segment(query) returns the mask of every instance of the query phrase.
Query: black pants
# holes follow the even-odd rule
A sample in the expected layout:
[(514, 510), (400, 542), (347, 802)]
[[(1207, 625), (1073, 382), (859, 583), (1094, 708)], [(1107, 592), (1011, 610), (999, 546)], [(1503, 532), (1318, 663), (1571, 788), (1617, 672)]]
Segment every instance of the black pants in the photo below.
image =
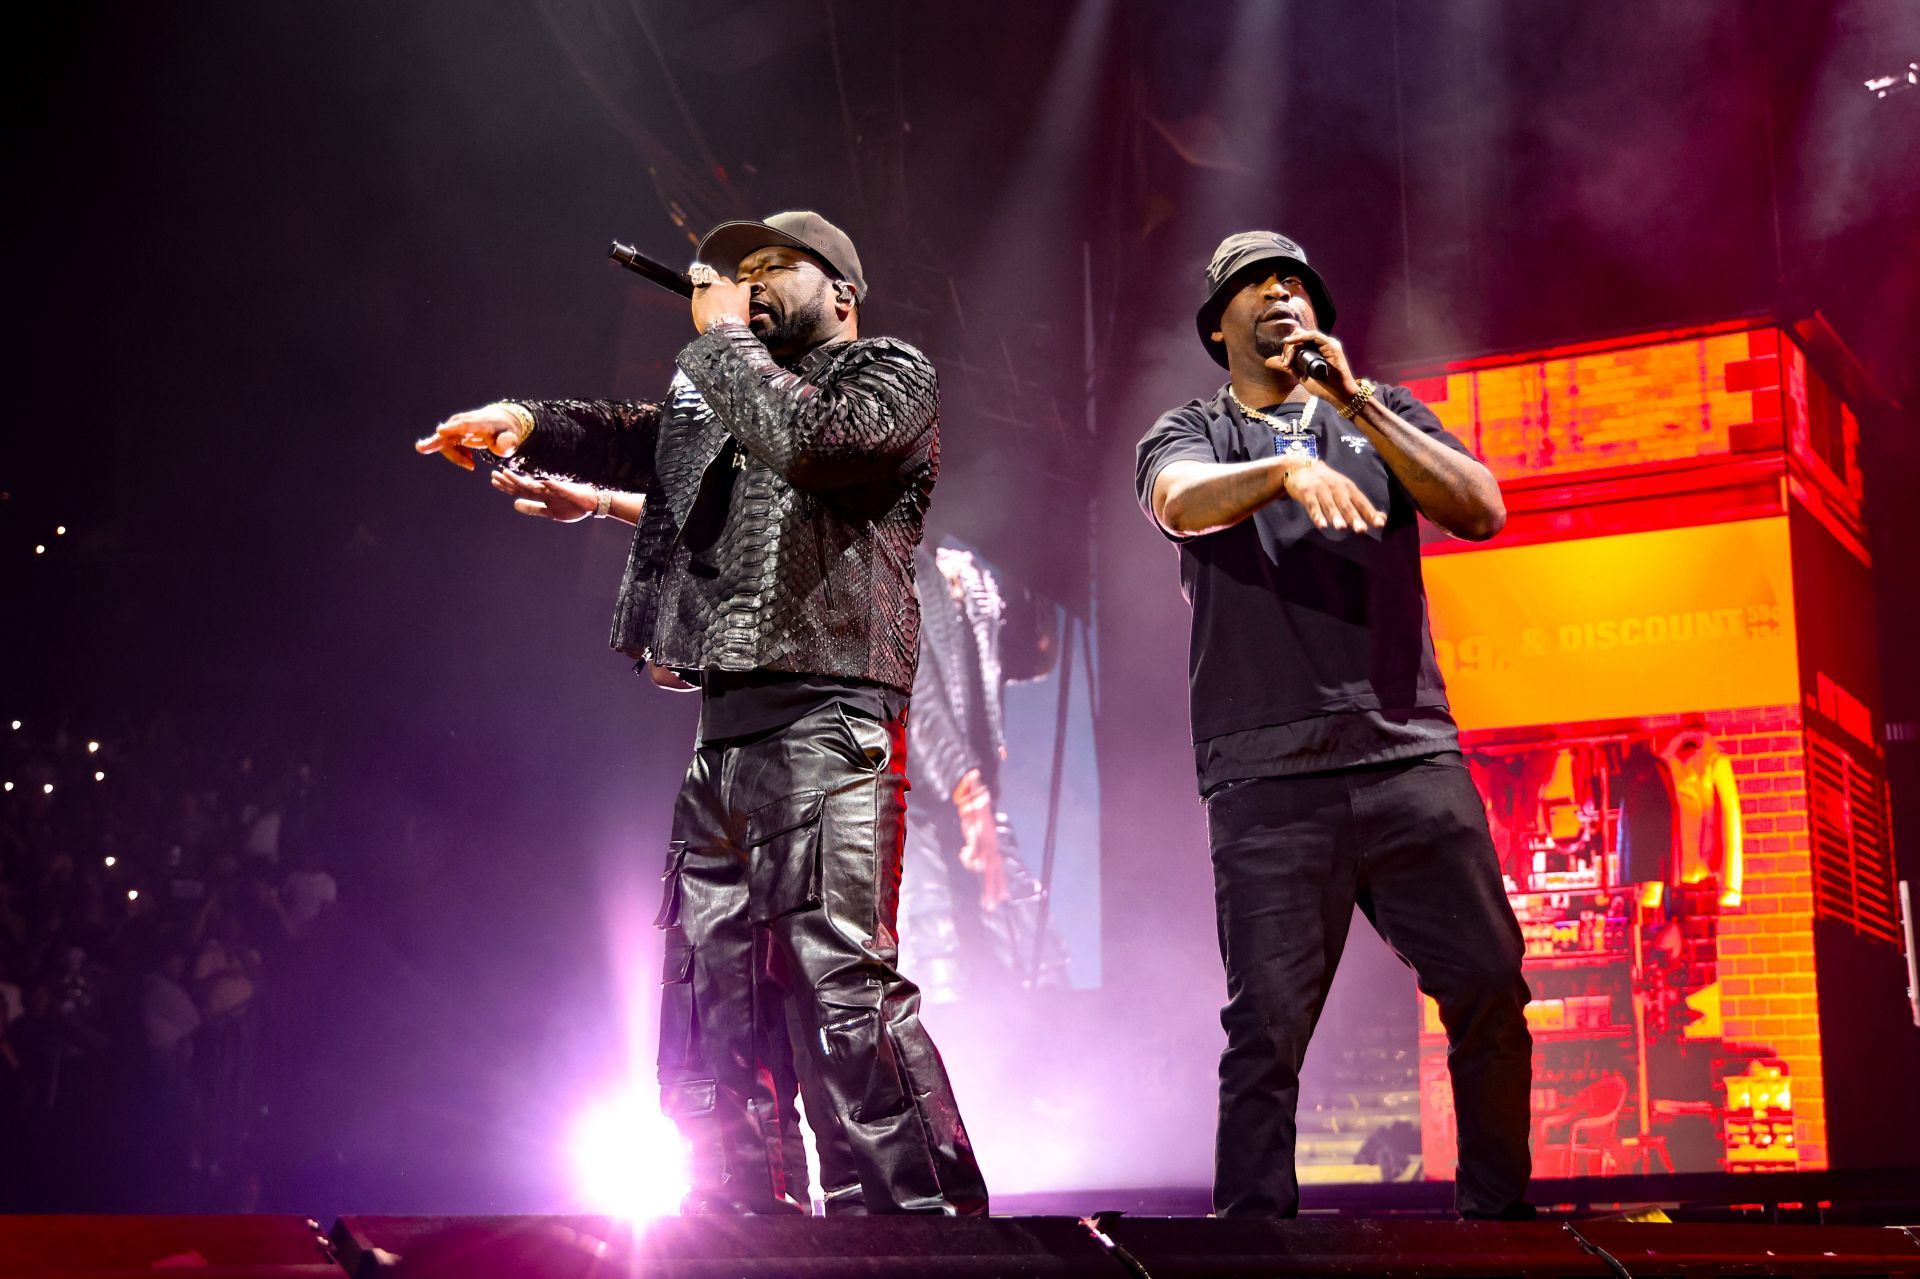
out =
[(1528, 1147), (1531, 1040), (1523, 1014), (1529, 995), (1521, 970), (1523, 940), (1507, 899), (1479, 797), (1457, 752), (1370, 768), (1230, 783), (1207, 802), (1220, 942), (1227, 978), (1214, 1203), (1219, 1215), (1292, 1216), (1299, 1204), (1294, 1166), (1299, 1070), (1334, 974), (1356, 903), (1436, 1001), (1447, 1033), (1459, 1138), (1457, 1205), (1466, 1216), (1522, 1216), (1530, 1166)]
[(663, 1106), (693, 1147), (693, 1206), (719, 1211), (774, 1211), (805, 1199), (805, 1164), (791, 1104), (796, 1077), (816, 1139), (829, 1209), (881, 1212), (985, 1213), (987, 1196), (939, 1054), (918, 1019), (919, 991), (897, 971), (894, 929), (905, 818), (904, 719), (882, 723), (834, 704), (774, 732), (699, 747), (677, 800), (660, 926), (667, 930), (659, 1051)]

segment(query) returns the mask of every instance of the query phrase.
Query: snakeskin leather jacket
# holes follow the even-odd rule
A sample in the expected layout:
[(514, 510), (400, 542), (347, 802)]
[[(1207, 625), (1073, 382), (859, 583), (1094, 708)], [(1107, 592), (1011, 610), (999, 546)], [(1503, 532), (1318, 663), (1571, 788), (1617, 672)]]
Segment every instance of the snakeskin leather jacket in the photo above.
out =
[(894, 339), (872, 338), (814, 348), (790, 367), (780, 366), (745, 325), (723, 321), (682, 349), (665, 404), (604, 400), (524, 400), (537, 425), (509, 464), (522, 469), (640, 493), (646, 500), (619, 593), (610, 643), (628, 656), (665, 667), (698, 685), (707, 671), (808, 673), (870, 680), (911, 693), (921, 625), (912, 564), (938, 468), (938, 392), (933, 367), (918, 350)]

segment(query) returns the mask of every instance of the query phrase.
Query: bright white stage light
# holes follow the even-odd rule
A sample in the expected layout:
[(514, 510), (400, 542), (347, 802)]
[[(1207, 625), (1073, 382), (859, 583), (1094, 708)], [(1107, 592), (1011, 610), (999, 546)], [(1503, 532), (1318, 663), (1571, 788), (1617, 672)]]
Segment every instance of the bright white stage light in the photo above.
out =
[(22, 728), (22, 721), (15, 719), (11, 721), (11, 728), (16, 731)]
[(51, 795), (54, 790), (54, 785), (51, 783), (43, 784), (43, 794)]
[(137, 889), (129, 889), (127, 893), (127, 898), (130, 902), (138, 900), (139, 893)]
[(64, 536), (67, 531), (67, 526), (63, 525), (56, 526), (55, 532), (57, 536)]
[(113, 856), (106, 856), (104, 859), (104, 865), (109, 868), (114, 867), (117, 863), (117, 858)]
[(10, 793), (14, 788), (14, 784), (11, 780), (4, 783), (4, 791)]
[(576, 1195), (585, 1209), (631, 1219), (675, 1214), (689, 1187), (686, 1147), (679, 1134), (650, 1098), (624, 1092), (599, 1100), (578, 1113), (571, 1130), (569, 1154)]
[(1865, 88), (1877, 98), (1884, 99), (1891, 93), (1900, 92), (1920, 86), (1920, 62), (1910, 62), (1904, 71), (1872, 78), (1863, 82)]
[(96, 782), (100, 782), (104, 781), (106, 774), (102, 771), (96, 771), (94, 775), (94, 779)]
[(90, 754), (98, 752), (101, 744), (97, 741), (90, 740), (87, 745), (87, 749)]

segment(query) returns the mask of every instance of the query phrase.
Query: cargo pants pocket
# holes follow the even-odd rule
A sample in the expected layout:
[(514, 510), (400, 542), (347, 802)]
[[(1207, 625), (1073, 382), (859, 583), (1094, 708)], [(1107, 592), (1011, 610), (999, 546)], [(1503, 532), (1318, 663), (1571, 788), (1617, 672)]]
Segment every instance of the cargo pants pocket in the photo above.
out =
[(826, 791), (806, 790), (767, 803), (749, 813), (745, 843), (749, 858), (750, 919), (761, 926), (783, 916), (818, 907), (823, 902), (821, 831), (821, 817)]

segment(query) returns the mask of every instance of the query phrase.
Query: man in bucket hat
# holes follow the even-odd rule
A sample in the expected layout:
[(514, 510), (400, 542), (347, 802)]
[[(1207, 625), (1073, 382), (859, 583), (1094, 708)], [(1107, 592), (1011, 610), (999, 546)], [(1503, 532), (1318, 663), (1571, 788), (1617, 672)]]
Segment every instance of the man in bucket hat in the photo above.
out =
[[(1221, 947), (1227, 978), (1214, 1201), (1220, 1215), (1291, 1216), (1299, 1206), (1294, 1157), (1298, 1073), (1357, 904), (1436, 1001), (1447, 1032), (1459, 1137), (1458, 1208), (1467, 1217), (1528, 1217), (1530, 1051), (1520, 933), (1506, 896), (1482, 805), (1462, 760), (1427, 624), (1417, 514), (1457, 536), (1480, 541), (1501, 529), (1505, 512), (1495, 478), (1407, 389), (1355, 377), (1333, 328), (1334, 298), (1297, 243), (1269, 231), (1228, 236), (1209, 263), (1197, 324), (1202, 344), (1230, 378), (1218, 392), (1163, 414), (1137, 447), (1136, 494), (1155, 526), (1178, 546), (1183, 590), (1192, 607), (1190, 706), (1199, 785), (1207, 807)], [(1308, 373), (1303, 348), (1325, 363)]]
[(702, 691), (699, 744), (676, 802), (659, 926), (667, 932), (658, 1061), (663, 1105), (689, 1140), (694, 1160), (689, 1212), (803, 1212), (807, 1174), (792, 1103), (796, 1077), (816, 1139), (828, 1212), (985, 1213), (988, 1199), (940, 1057), (918, 1018), (919, 991), (897, 971), (894, 927), (905, 817), (905, 713), (915, 673), (920, 617), (912, 567), (938, 465), (937, 390), (932, 366), (910, 345), (857, 332), (868, 287), (850, 239), (818, 213), (799, 212), (719, 226), (699, 244), (692, 314), (699, 335), (681, 351), (665, 402), (510, 400), (452, 417), (417, 446), (471, 466), (470, 449), (511, 458), (494, 480), (529, 514), (614, 516), (638, 525), (614, 620), (613, 642), (659, 684)]

